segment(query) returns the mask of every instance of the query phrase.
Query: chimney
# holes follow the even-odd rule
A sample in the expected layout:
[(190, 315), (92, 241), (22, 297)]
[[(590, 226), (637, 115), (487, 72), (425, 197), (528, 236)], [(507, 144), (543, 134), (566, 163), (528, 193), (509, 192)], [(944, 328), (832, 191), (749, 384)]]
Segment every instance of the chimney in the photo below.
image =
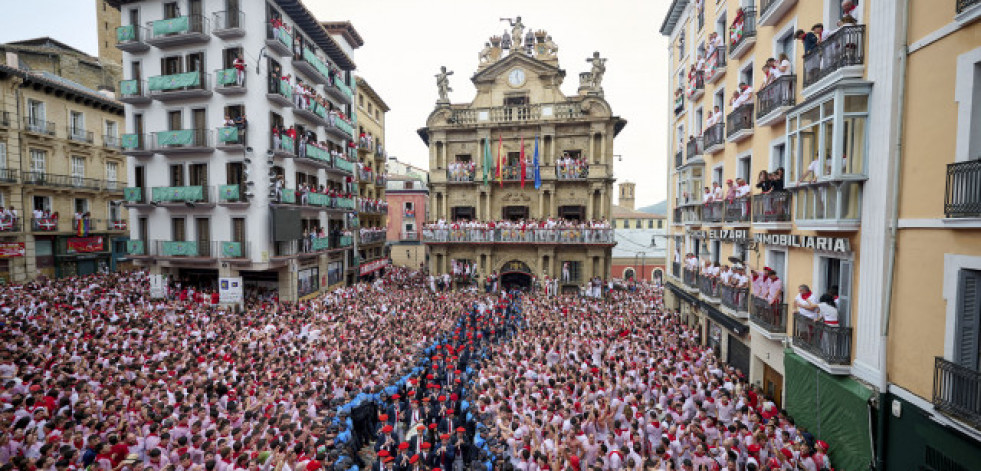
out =
[(7, 67), (16, 68), (20, 68), (19, 63), (19, 58), (17, 52), (7, 51), (5, 59)]
[(635, 210), (635, 196), (634, 198), (635, 183), (626, 182), (619, 184), (619, 206), (631, 210)]

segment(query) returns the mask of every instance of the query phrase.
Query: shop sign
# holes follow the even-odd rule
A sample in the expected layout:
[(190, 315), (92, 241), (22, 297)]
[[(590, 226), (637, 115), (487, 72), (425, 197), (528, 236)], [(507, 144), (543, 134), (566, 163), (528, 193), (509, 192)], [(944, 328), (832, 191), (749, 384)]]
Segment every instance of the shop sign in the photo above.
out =
[(0, 258), (4, 258), (21, 257), (25, 256), (26, 251), (24, 242), (7, 242), (3, 243), (0, 243)]
[(805, 236), (790, 234), (777, 234), (759, 233), (754, 235), (754, 239), (758, 243), (770, 246), (780, 246), (800, 248), (841, 253), (851, 253), (849, 240), (845, 238), (810, 236)]

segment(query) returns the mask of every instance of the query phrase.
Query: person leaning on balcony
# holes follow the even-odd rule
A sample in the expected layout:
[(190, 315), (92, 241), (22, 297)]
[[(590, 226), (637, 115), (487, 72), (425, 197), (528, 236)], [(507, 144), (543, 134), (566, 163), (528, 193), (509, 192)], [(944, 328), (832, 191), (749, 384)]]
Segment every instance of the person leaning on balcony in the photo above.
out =
[(713, 202), (720, 202), (724, 201), (725, 197), (724, 192), (719, 182), (713, 182)]
[(736, 188), (732, 179), (727, 179), (726, 181), (725, 198), (726, 203), (732, 203), (736, 197)]
[(758, 179), (755, 187), (759, 189), (761, 194), (769, 194), (773, 189), (773, 185), (770, 176), (766, 170), (761, 170), (758, 175)]
[(820, 23), (812, 27), (812, 32), (806, 32), (802, 29), (798, 29), (795, 33), (795, 39), (802, 41), (804, 48), (804, 56), (808, 55), (816, 48), (822, 38), (813, 31), (819, 27), (823, 31), (823, 27)]
[(239, 54), (234, 60), (232, 65), (236, 72), (236, 82), (237, 86), (243, 86), (245, 80), (245, 76), (246, 62), (243, 55)]
[(794, 311), (813, 321), (818, 316), (818, 304), (815, 303), (814, 295), (806, 283), (799, 286), (798, 293), (794, 300)]
[(783, 286), (782, 281), (777, 275), (775, 271), (769, 268), (767, 271), (768, 278), (767, 279), (768, 282), (766, 286), (767, 290), (766, 297), (767, 302), (772, 305), (777, 304), (782, 300), (782, 290)]
[(815, 318), (815, 320), (822, 321), (828, 326), (833, 327), (839, 327), (839, 312), (836, 306), (836, 301), (830, 293), (825, 293), (820, 297)]
[(782, 52), (778, 57), (776, 65), (776, 69), (779, 74), (777, 78), (788, 75), (792, 74), (792, 64), (787, 54)]

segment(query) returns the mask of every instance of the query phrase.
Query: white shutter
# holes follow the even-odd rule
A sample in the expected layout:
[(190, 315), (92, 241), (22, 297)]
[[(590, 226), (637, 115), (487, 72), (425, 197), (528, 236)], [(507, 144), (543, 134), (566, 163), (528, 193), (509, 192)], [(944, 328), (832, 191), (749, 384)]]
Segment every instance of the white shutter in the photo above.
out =
[(0, 169), (7, 169), (7, 150), (5, 142), (0, 142)]

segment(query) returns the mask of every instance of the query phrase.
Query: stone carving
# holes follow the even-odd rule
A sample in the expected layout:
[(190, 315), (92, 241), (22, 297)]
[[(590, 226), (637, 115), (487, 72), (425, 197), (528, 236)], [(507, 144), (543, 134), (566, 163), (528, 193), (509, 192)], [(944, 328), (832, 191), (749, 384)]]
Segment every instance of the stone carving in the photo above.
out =
[(596, 50), (591, 58), (585, 60), (591, 64), (590, 79), (590, 87), (592, 91), (598, 92), (602, 92), (602, 87), (601, 87), (603, 76), (605, 73), (606, 68), (605, 66), (606, 58), (601, 58), (600, 53)]
[(453, 75), (454, 71), (447, 71), (445, 66), (441, 66), (441, 72), (435, 76), (437, 79), (437, 86), (439, 95), (439, 99), (437, 100), (437, 104), (449, 104), (448, 92), (452, 91), (449, 85), (448, 75)]
[(500, 18), (501, 21), (507, 21), (511, 27), (511, 32), (510, 39), (516, 43), (514, 49), (517, 50), (520, 48), (522, 39), (524, 36), (524, 31), (525, 27), (521, 20), (521, 16), (517, 16), (516, 19), (506, 18)]
[(501, 43), (501, 49), (505, 51), (510, 50), (512, 46), (511, 35), (505, 30), (502, 36)]
[(531, 198), (525, 194), (508, 192), (502, 197), (502, 201), (509, 202), (530, 202)]

